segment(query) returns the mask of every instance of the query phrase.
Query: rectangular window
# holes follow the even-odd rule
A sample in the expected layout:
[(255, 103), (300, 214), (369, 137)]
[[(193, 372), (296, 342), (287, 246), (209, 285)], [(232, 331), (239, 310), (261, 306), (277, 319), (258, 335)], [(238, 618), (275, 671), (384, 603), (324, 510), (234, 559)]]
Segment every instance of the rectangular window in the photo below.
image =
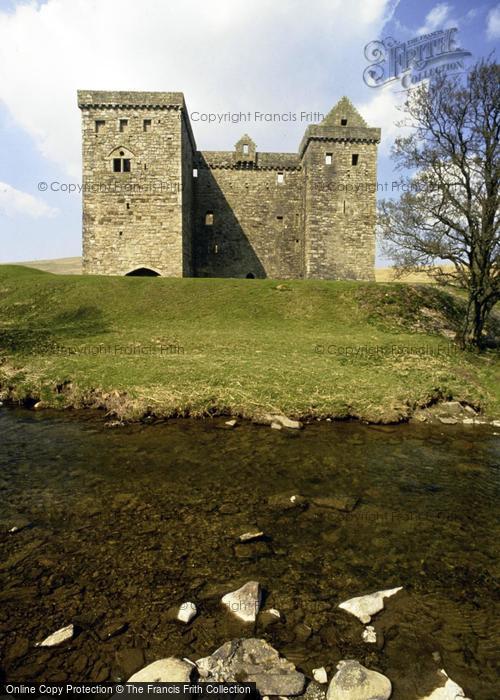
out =
[(357, 166), (358, 164), (358, 158), (359, 158), (358, 154), (352, 154), (352, 166)]
[(333, 154), (331, 153), (326, 153), (325, 156), (325, 164), (327, 165), (331, 165), (332, 163)]
[(243, 147), (243, 153), (244, 155), (248, 155), (249, 153), (249, 148), (248, 144), (244, 144)]
[(105, 121), (103, 120), (96, 120), (95, 123), (95, 133), (101, 133), (105, 125)]
[(123, 172), (130, 172), (130, 159), (123, 159)]
[(150, 131), (152, 122), (151, 119), (144, 119), (143, 122), (143, 131), (146, 132)]
[(347, 118), (342, 118), (341, 121), (341, 125), (343, 126), (347, 126)]
[(120, 132), (124, 132), (127, 129), (128, 125), (128, 119), (120, 119), (119, 122), (119, 130)]
[(284, 182), (284, 173), (282, 172), (278, 172), (277, 175), (277, 183), (279, 184), (283, 184)]
[(198, 171), (195, 167), (193, 170), (193, 178), (197, 178), (198, 176)]
[(121, 160), (120, 158), (117, 158), (113, 159), (113, 172), (121, 172)]
[(206, 212), (205, 217), (205, 225), (208, 226), (212, 226), (214, 222), (214, 216), (213, 212), (209, 211), (210, 212)]
[(281, 224), (283, 221), (283, 217), (282, 215), (278, 215), (277, 218), (277, 219)]

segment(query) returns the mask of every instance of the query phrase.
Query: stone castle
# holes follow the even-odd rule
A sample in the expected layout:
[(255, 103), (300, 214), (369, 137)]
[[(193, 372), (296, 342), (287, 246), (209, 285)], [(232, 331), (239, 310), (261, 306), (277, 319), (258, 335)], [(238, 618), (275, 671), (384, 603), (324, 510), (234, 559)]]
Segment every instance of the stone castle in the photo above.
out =
[(242, 136), (232, 151), (198, 151), (182, 93), (142, 92), (78, 91), (78, 102), (83, 118), (83, 269), (86, 274), (125, 275), (153, 275), (183, 277), (297, 278), (374, 280), (376, 166), (380, 129), (369, 127), (347, 98), (342, 98), (321, 123), (308, 126), (296, 153), (259, 152), (249, 135)]

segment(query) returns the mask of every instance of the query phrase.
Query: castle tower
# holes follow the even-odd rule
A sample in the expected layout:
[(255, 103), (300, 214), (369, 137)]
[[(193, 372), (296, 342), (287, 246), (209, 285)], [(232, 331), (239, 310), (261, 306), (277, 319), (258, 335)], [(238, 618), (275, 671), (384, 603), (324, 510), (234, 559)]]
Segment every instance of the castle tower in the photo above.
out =
[(365, 121), (347, 98), (343, 97), (319, 125), (308, 126), (299, 149), (304, 175), (304, 276), (308, 278), (374, 280), (375, 248), (376, 174), (377, 146), (380, 140), (380, 129), (368, 127)]
[(100, 92), (78, 90), (78, 105), (82, 112), (83, 159), (83, 270), (85, 274), (155, 274), (180, 277), (191, 275), (192, 190), (193, 156), (196, 148), (182, 93)]

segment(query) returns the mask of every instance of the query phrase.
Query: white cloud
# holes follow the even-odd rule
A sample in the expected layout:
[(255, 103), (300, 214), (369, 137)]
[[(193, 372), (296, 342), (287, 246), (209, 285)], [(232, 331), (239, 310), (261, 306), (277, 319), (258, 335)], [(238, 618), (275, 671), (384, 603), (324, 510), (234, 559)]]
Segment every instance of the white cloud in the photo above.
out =
[(47, 217), (51, 218), (57, 216), (60, 211), (49, 206), (40, 199), (28, 193), (19, 190), (6, 183), (0, 182), (0, 214), (12, 218), (19, 216), (24, 216), (35, 219)]
[(500, 38), (500, 4), (499, 4), (489, 12), (487, 20), (487, 38), (491, 40)]
[[(29, 133), (44, 156), (63, 167), (68, 176), (80, 176), (80, 115), (76, 105), (76, 89), (184, 91), (189, 110), (283, 112), (309, 110), (327, 111), (344, 93), (356, 101), (365, 91), (361, 75), (366, 64), (363, 54), (364, 45), (378, 36), (399, 0), (309, 0), (306, 12), (302, 0), (251, 0), (184, 0), (180, 2), (121, 0), (48, 0), (43, 4), (32, 0), (10, 12), (0, 12), (0, 71), (1, 97), (13, 118)], [(231, 148), (243, 131), (249, 131), (261, 150), (296, 149), (306, 125), (260, 124), (212, 126), (193, 124), (199, 148)]]
[(437, 29), (441, 29), (446, 27), (451, 23), (453, 23), (450, 16), (450, 6), (446, 3), (439, 3), (432, 8), (426, 16), (424, 25), (417, 30), (417, 34), (426, 34), (434, 31)]
[(406, 116), (398, 107), (403, 103), (407, 96), (404, 92), (394, 90), (392, 83), (385, 86), (378, 88), (373, 98), (369, 101), (359, 106), (359, 110), (369, 125), (373, 125), (381, 128), (381, 141), (379, 150), (381, 156), (388, 156), (392, 145), (396, 137), (404, 135), (408, 132), (409, 127)]

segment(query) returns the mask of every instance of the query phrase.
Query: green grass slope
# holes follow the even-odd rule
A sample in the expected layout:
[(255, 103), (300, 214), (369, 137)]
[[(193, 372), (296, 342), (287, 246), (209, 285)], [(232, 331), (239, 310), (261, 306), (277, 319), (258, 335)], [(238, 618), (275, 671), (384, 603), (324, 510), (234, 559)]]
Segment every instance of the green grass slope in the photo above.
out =
[(441, 398), (455, 398), (481, 407), (489, 416), (499, 414), (498, 357), (492, 352), (480, 356), (459, 352), (450, 341), (462, 311), (461, 302), (435, 287), (355, 282), (140, 278), (55, 275), (19, 266), (1, 266), (0, 271), (0, 397), (23, 401), (30, 397), (52, 406), (100, 406), (121, 417), (136, 418), (148, 412), (163, 416), (223, 413), (252, 417), (274, 410), (298, 417), (354, 416), (373, 421), (389, 422), (408, 417), (416, 406)]

